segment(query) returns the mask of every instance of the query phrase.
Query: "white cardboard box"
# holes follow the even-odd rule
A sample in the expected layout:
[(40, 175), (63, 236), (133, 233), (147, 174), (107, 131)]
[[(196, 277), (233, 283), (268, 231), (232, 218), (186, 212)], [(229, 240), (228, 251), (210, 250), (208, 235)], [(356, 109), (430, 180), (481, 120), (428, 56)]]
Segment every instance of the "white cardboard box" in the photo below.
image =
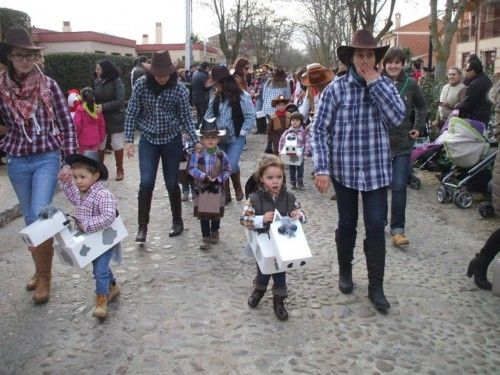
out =
[(256, 261), (260, 270), (262, 274), (271, 274), (285, 271), (281, 267), (277, 260), (273, 243), (271, 241), (268, 233), (262, 233), (260, 234), (256, 231), (247, 229), (246, 232), (249, 244), (251, 248)]
[(280, 152), (280, 156), (284, 163), (288, 165), (292, 165), (299, 166), (303, 163), (303, 151), (302, 147), (298, 146), (298, 142), (297, 138), (295, 134), (289, 133), (282, 149)]
[(51, 218), (47, 219), (39, 219), (23, 229), (19, 232), (23, 241), (29, 246), (35, 247), (39, 245), (48, 239), (54, 237), (58, 233), (66, 228), (69, 223), (69, 221), (64, 213), (58, 210)]

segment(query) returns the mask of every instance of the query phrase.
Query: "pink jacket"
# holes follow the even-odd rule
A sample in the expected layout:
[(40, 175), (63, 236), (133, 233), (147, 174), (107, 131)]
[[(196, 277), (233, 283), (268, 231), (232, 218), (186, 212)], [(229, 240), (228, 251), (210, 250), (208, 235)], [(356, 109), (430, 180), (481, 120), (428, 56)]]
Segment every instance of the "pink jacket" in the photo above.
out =
[(101, 112), (96, 119), (89, 115), (84, 109), (81, 104), (76, 110), (74, 119), (78, 140), (79, 146), (95, 146), (100, 144), (104, 140), (105, 136), (105, 123), (104, 118)]

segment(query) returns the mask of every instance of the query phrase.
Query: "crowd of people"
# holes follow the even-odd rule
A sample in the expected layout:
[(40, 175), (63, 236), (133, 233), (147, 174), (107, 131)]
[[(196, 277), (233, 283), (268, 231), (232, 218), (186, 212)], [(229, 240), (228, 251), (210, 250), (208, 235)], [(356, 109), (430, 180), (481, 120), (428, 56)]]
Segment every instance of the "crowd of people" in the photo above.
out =
[[(153, 52), (151, 60), (139, 56), (130, 75), (132, 93), (126, 106), (124, 86), (116, 66), (106, 58), (96, 63), (93, 87), (81, 88), (81, 102), (71, 117), (64, 95), (55, 81), (44, 74), (37, 63), (42, 47), (35, 45), (26, 31), (14, 28), (3, 41), (1, 62), (6, 68), (0, 75), (0, 117), (7, 128), (0, 147), (6, 154), (8, 175), (19, 200), (26, 225), (33, 223), (43, 208), (51, 204), (58, 182), (75, 208), (78, 228), (89, 233), (103, 230), (114, 220), (119, 203), (101, 182), (109, 177), (104, 161), (109, 144), (114, 153), (117, 182), (125, 179), (124, 156), (134, 157), (137, 149), (140, 176), (137, 199), (137, 243), (146, 242), (154, 188), (160, 160), (170, 203), (172, 225), (168, 234), (172, 237), (183, 234), (182, 200), (193, 198), (194, 215), (200, 219), (201, 238), (199, 250), (208, 251), (220, 241), (220, 224), (225, 205), (232, 200), (231, 185), (237, 202), (247, 197), (240, 221), (245, 229), (268, 232), (275, 213), (305, 222), (306, 214), (291, 190), (304, 189), (304, 157), (313, 157), (315, 187), (337, 201), (338, 217), (335, 239), (339, 269), (338, 289), (345, 294), (353, 293), (352, 264), (356, 238), (360, 195), (365, 231), (363, 247), (367, 263), (369, 300), (384, 314), (391, 308), (384, 291), (386, 246), (384, 231), (388, 224), (393, 246), (404, 246), (410, 243), (406, 230), (407, 181), (411, 172), (410, 155), (416, 141), (426, 130), (428, 107), (419, 83), (422, 74), (417, 63), (412, 72), (407, 72), (405, 55), (401, 49), (378, 46), (370, 31), (360, 30), (352, 35), (351, 43), (337, 48), (339, 68), (335, 71), (314, 62), (289, 74), (283, 67), (270, 65), (252, 66), (249, 59), (239, 57), (232, 66), (202, 64), (191, 70), (177, 69), (168, 51)], [(477, 57), (471, 54), (465, 68), (465, 80), (459, 67), (450, 67), (447, 84), (442, 89), (433, 126), (443, 127), (449, 117), (454, 115), (486, 123), (490, 120), (491, 101), (495, 104), (496, 137), (500, 137), (499, 83), (493, 86)], [(111, 258), (121, 251), (117, 244), (92, 261), (96, 284), (96, 305), (94, 317), (107, 317), (107, 306), (120, 292), (110, 267)], [(36, 272), (26, 285), (36, 303), (48, 302), (54, 242), (50, 240), (30, 249)], [(279, 320), (288, 319), (284, 301), (287, 295), (286, 272), (263, 274), (258, 266), (248, 305), (255, 309), (273, 277), (273, 309)], [(267, 123), (256, 131), (267, 135), (265, 148), (254, 173), (243, 189), (239, 163), (248, 137), (255, 128), (257, 118), (265, 118)], [(492, 289), (485, 272), (500, 248), (500, 230), (497, 230), (470, 263), (467, 273), (481, 289)], [(497, 153), (494, 175), (493, 205), (500, 212), (500, 157)], [(186, 162), (182, 191), (178, 181), (183, 158)], [(388, 207), (389, 190), (391, 197), (390, 218)]]

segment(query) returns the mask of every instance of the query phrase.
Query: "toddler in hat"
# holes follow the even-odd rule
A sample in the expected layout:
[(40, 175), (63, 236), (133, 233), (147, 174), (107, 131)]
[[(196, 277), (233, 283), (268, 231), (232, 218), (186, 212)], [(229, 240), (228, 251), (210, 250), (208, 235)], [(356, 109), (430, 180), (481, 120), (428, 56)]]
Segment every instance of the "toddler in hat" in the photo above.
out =
[[(229, 160), (226, 154), (216, 146), (219, 142), (219, 137), (225, 135), (226, 130), (218, 130), (215, 118), (210, 120), (203, 119), (200, 129), (196, 131), (205, 149), (193, 152), (189, 164), (189, 173), (195, 180), (194, 216), (200, 220), (202, 236), (202, 241), (200, 245), (200, 249), (205, 251), (209, 250), (211, 246), (219, 242), (219, 236), (220, 220), (224, 213), (224, 182), (228, 181), (231, 173), (231, 169)], [(207, 198), (212, 199), (216, 199), (216, 209), (209, 212), (201, 206), (202, 200)]]
[[(105, 188), (102, 182), (108, 179), (108, 172), (104, 164), (99, 161), (98, 153), (94, 151), (88, 151), (83, 154), (74, 154), (66, 157), (65, 162), (70, 166), (74, 181), (59, 180), (66, 197), (76, 208), (75, 218), (79, 229), (84, 232), (91, 233), (101, 231), (113, 223), (117, 215), (116, 200), (112, 193)], [(110, 262), (113, 255), (119, 260), (121, 247), (120, 242), (92, 261), (94, 278), (96, 282), (96, 305), (92, 315), (99, 318), (107, 318), (107, 303), (115, 299), (121, 293), (116, 285), (116, 281), (110, 268)]]
[(81, 154), (88, 150), (97, 151), (99, 146), (106, 136), (105, 123), (104, 117), (102, 111), (98, 111), (95, 102), (95, 94), (92, 88), (86, 87), (81, 90), (81, 96), (83, 103), (76, 108), (75, 112), (74, 121), (78, 138), (79, 150)]
[(289, 99), (282, 95), (278, 95), (271, 103), (273, 108), (275, 108), (275, 112), (269, 116), (268, 133), (268, 144), (272, 145), (272, 150), (275, 155), (278, 155), (279, 151), (279, 142), (282, 135), (290, 126), (291, 113), (287, 111), (287, 104), (289, 103)]

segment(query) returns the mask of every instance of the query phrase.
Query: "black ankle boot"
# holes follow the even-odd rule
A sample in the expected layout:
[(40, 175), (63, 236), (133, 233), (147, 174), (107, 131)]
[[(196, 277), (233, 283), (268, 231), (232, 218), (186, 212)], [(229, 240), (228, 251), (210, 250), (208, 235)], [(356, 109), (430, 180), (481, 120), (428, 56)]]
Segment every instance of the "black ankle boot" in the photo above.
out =
[(143, 225), (145, 224), (139, 226), (137, 235), (135, 239), (135, 242), (143, 243), (146, 242), (147, 232), (147, 225)]
[(354, 286), (352, 278), (352, 265), (348, 266), (350, 267), (341, 267), (339, 270), (339, 284), (338, 282), (339, 290), (344, 294), (348, 294), (352, 293)]
[(481, 289), (486, 290), (492, 290), (492, 285), (487, 279), (487, 265), (485, 268), (480, 259), (480, 254), (476, 254), (476, 255), (470, 262), (467, 271), (467, 275), (470, 279), (474, 275), (474, 281), (477, 286)]
[(261, 299), (262, 299), (264, 295), (266, 290), (262, 290), (254, 289), (250, 296), (249, 295), (248, 302), (247, 300), (249, 306), (253, 308), (257, 307)]
[(285, 308), (284, 303), (285, 296), (275, 295), (273, 297), (273, 307), (275, 314), (279, 320), (284, 321), (288, 319), (288, 314)]
[(380, 286), (369, 286), (369, 292), (368, 296), (370, 300), (375, 306), (378, 311), (382, 313), (387, 313), (387, 312), (390, 308), (390, 304), (387, 300), (384, 294), (383, 288), (380, 284)]
[(183, 226), (183, 221), (181, 220), (179, 221), (177, 220), (173, 222), (172, 225), (171, 229), (169, 233), (169, 237), (174, 237), (180, 235), (183, 231), (184, 227)]

